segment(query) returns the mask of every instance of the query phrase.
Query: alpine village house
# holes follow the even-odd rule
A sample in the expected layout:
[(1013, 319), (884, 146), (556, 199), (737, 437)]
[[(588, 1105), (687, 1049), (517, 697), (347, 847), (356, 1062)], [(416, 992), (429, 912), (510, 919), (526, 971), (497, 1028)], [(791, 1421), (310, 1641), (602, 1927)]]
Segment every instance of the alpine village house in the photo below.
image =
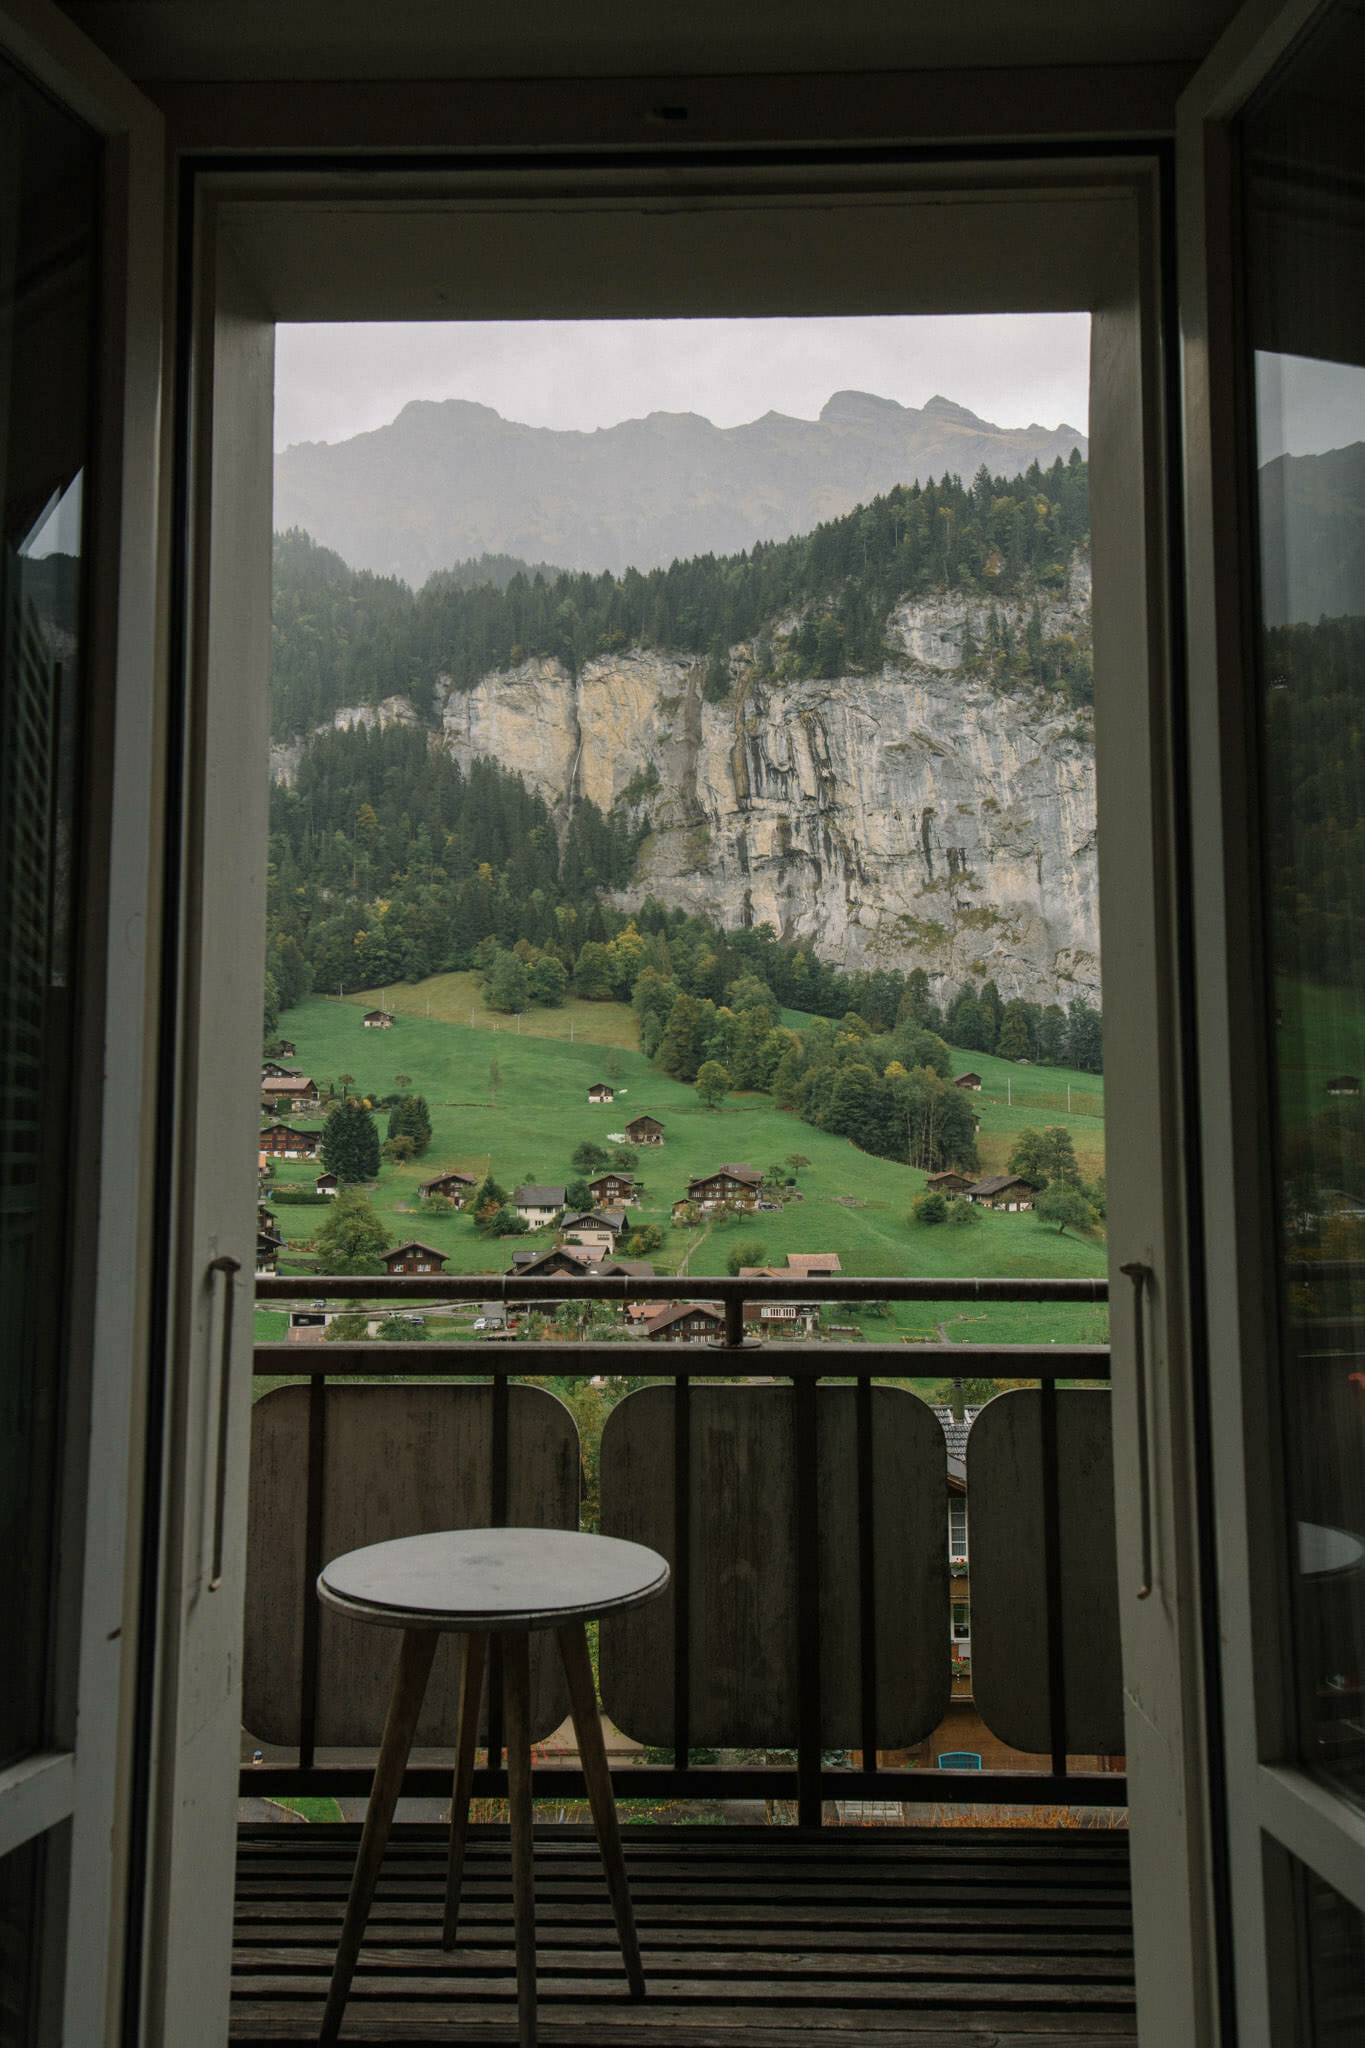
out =
[[(0, 477), (4, 506), (0, 704), (3, 1104), (5, 1150), (6, 1660), (0, 1824), (6, 2036), (25, 2043), (170, 2048), (316, 2036), (351, 1855), (326, 1824), (238, 1819), (327, 1784), (331, 1750), (373, 1754), (358, 1665), (306, 1584), (309, 1456), (269, 1499), (251, 1486), (252, 1443), (311, 1396), (286, 1386), (253, 1405), (252, 1308), (270, 733), (272, 384), (277, 324), (1078, 313), (1090, 316), (1089, 523), (1108, 1192), (1109, 1342), (1056, 1398), (1058, 1468), (1087, 1491), (1080, 1540), (1041, 1482), (993, 1548), (983, 1535), (1023, 1454), (1009, 1418), (1054, 1413), (1025, 1388), (985, 1404), (969, 1440), (973, 1703), (993, 1723), (1016, 1712), (1033, 1775), (834, 1765), (935, 1714), (949, 1686), (941, 1511), (898, 1480), (943, 1453), (933, 1412), (894, 1386), (705, 1386), (724, 1346), (691, 1346), (685, 1392), (648, 1386), (612, 1411), (622, 1454), (603, 1487), (657, 1464), (630, 1507), (665, 1550), (690, 1529), (687, 1591), (602, 1637), (606, 1708), (673, 1763), (614, 1768), (617, 1791), (709, 1799), (724, 1766), (694, 1766), (718, 1692), (703, 1633), (736, 1625), (724, 1546), (778, 1575), (748, 1609), (765, 1651), (725, 1667), (751, 1739), (798, 1755), (740, 1791), (777, 1783), (795, 1826), (628, 1836), (631, 1874), (650, 1868), (645, 2005), (627, 2000), (594, 1863), (537, 1838), (538, 1882), (572, 1904), (540, 1929), (546, 2037), (681, 2042), (798, 2039), (834, 2013), (841, 2039), (1160, 2043), (1162, 2048), (1331, 2048), (1359, 2038), (1365, 1847), (1360, 1801), (1361, 1558), (1358, 1289), (1286, 1259), (1282, 1108), (1271, 1062), (1308, 1036), (1309, 985), (1270, 895), (1314, 945), (1329, 835), (1293, 811), (1301, 790), (1341, 783), (1348, 837), (1361, 767), (1312, 753), (1308, 663), (1277, 693), (1265, 634), (1332, 631), (1342, 700), (1360, 699), (1358, 556), (1332, 555), (1318, 522), (1354, 506), (1365, 340), (1362, 14), (1343, 0), (1159, 0), (888, 8), (882, 0), (623, 9), (146, 0), (0, 0)], [(505, 1835), (476, 1828), (481, 1953), (438, 1950), (446, 1846), (402, 1825), (345, 2027), (359, 2039), (512, 2037)], [(714, 1403), (779, 1420), (762, 1460), (789, 1511), (736, 1487), (707, 1499), (701, 1426), (675, 1498), (671, 1416)], [(335, 1533), (381, 1504), (370, 1479), (337, 1493), (343, 1413), (453, 1415), (426, 1387), (323, 1385), (312, 1511)], [(544, 1388), (509, 1386), (510, 1502), (574, 1525), (579, 1452), (557, 1416), (557, 1464), (534, 1433)], [(885, 1805), (1027, 1806), (1045, 1786), (1043, 1812), (1124, 1801), (1127, 1829), (828, 1827)], [(1099, 1692), (1122, 1775), (1062, 1769)], [(1354, 1016), (1365, 992), (1345, 913), (1331, 997)], [(277, 1739), (243, 1766), (244, 1674)], [(757, 1181), (726, 1167), (692, 1184), (697, 1199), (754, 1200)], [(904, 1561), (923, 1554), (935, 1575), (919, 1627)], [(271, 1122), (261, 1150), (310, 1157), (316, 1140)], [(943, 820), (924, 817), (925, 858), (948, 889)], [(449, 1801), (449, 1752), (405, 1789)], [(899, 397), (956, 412), (907, 369)], [(518, 1339), (516, 1378), (556, 1369)], [(733, 1519), (753, 1508), (768, 1535), (761, 1555)], [(234, 1897), (240, 1848), (243, 1921), (234, 1999)], [(989, 1609), (1016, 1567), (1034, 1590)], [(782, 881), (801, 926), (802, 867)]]

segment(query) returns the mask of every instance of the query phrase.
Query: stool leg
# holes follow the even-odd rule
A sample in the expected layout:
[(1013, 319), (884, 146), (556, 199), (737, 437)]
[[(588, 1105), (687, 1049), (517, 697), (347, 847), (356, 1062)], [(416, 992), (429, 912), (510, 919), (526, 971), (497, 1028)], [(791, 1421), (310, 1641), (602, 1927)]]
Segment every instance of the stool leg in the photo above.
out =
[(438, 1630), (405, 1630), (402, 1639), (397, 1669), (318, 2043), (325, 2048), (337, 2040), (395, 1808), (438, 1641)]
[(537, 2038), (535, 1923), (533, 1877), (529, 1697), (529, 1633), (508, 1632), (504, 1641), (504, 1675), (506, 1691), (507, 1752), (518, 2006), (519, 2048), (535, 2048)]
[(572, 1621), (556, 1630), (568, 1685), (574, 1727), (619, 1940), (632, 1998), (640, 1999), (646, 1995), (643, 1970), (591, 1668), (584, 1623)]
[(481, 1697), (488, 1641), (485, 1633), (471, 1633), (464, 1638), (461, 1674), (457, 1745), (452, 1794), (451, 1824), (442, 1946), (448, 1950), (454, 1947), (457, 1936), (458, 1917)]

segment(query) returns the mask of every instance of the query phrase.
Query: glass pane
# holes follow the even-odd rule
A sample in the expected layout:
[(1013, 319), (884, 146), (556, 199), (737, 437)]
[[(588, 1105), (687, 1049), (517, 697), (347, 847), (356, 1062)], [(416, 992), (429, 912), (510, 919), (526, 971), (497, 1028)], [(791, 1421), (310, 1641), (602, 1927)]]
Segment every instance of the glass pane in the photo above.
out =
[(70, 1103), (73, 828), (78, 770), (82, 668), (82, 493), (88, 453), (99, 155), (95, 140), (19, 74), (0, 63), (0, 722), (0, 1552), (10, 1565), (0, 1577), (0, 1641), (5, 1644), (6, 1674), (0, 1689), (0, 1765), (43, 1744), (54, 1549), (54, 1488), (63, 1397), (62, 1297), (68, 1251), (65, 1218), (73, 1162)]
[(1307, 1935), (1307, 1986), (1311, 2025), (1311, 2048), (1356, 2048), (1365, 2037), (1365, 1916), (1315, 1874), (1300, 1866), (1305, 1896)]
[(1274, 980), (1280, 1223), (1285, 1326), (1284, 1445), (1292, 1526), (1299, 1754), (1355, 1802), (1365, 1798), (1365, 827), (1365, 330), (1359, 284), (1365, 241), (1362, 129), (1350, 110), (1365, 58), (1365, 22), (1344, 10), (1327, 19), (1245, 121), (1249, 301), (1255, 357), (1268, 949)]
[(39, 1836), (0, 1859), (0, 2048), (27, 2048), (38, 2039), (38, 1933), (44, 1885), (45, 1839)]

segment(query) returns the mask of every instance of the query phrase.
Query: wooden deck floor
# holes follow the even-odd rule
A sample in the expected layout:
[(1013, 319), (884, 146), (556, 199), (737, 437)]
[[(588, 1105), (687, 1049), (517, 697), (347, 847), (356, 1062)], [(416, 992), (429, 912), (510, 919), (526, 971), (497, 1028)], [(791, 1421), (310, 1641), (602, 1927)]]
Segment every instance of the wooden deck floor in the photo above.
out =
[[(649, 1982), (645, 2002), (628, 2000), (592, 1833), (563, 1825), (536, 1833), (540, 2032), (545, 2048), (760, 2048), (810, 2048), (812, 2035), (835, 2048), (997, 2048), (1107, 2048), (1136, 2036), (1126, 1840), (1123, 1832), (849, 1828), (809, 1836), (779, 1828), (626, 1828), (626, 1854)], [(394, 1832), (343, 2032), (343, 2043), (503, 2044), (515, 2041), (509, 1864), (501, 1831), (475, 1829), (467, 1868), (460, 1946), (449, 1956), (439, 1946), (444, 1849), (442, 1830), (413, 1826)], [(240, 1831), (232, 2041), (241, 2044), (315, 2039), (359, 1830), (354, 1827), (246, 1826)]]

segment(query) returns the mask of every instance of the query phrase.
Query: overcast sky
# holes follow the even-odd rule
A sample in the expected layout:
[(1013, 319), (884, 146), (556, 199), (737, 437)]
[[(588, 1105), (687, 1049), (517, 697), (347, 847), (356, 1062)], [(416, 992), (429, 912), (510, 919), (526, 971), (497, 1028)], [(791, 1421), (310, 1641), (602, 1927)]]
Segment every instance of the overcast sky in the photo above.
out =
[(1357, 366), (1258, 351), (1256, 359), (1256, 386), (1259, 459), (1263, 462), (1285, 453), (1296, 455), (1321, 453), (1365, 440), (1365, 373)]
[(412, 399), (462, 398), (488, 404), (506, 418), (533, 425), (590, 430), (657, 411), (696, 411), (722, 427), (744, 423), (772, 410), (812, 419), (835, 390), (859, 388), (916, 408), (939, 393), (998, 425), (1088, 426), (1088, 318), (1087, 314), (864, 318), (281, 326), (277, 335), (276, 445), (341, 440), (388, 423)]

